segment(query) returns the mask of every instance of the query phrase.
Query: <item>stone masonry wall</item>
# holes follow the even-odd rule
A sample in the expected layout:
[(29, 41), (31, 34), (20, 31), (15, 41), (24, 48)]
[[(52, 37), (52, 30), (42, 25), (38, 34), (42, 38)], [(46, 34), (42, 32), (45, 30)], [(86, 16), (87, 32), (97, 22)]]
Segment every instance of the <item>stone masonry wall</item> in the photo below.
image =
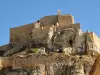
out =
[(73, 16), (69, 15), (59, 15), (58, 17), (58, 21), (60, 24), (61, 25), (65, 25), (74, 24), (74, 20)]
[[(30, 32), (31, 34), (33, 27), (34, 29), (34, 23), (30, 23), (32, 24), (28, 24), (23, 26), (12, 28), (10, 30), (10, 42), (19, 42), (27, 40), (27, 41), (30, 40)], [(46, 16), (40, 19), (40, 23), (41, 23), (45, 26), (49, 26), (54, 25), (58, 22), (59, 22), (61, 26), (66, 25), (68, 27), (69, 24), (69, 28), (71, 24), (74, 24), (74, 20), (73, 16), (69, 15), (62, 15), (56, 16), (58, 15), (54, 15), (52, 16)]]
[(32, 31), (33, 27), (34, 29), (34, 24), (33, 23), (31, 24), (26, 25), (22, 26), (13, 28), (10, 29), (10, 42), (17, 42), (24, 41), (30, 39), (30, 35), (29, 35)]

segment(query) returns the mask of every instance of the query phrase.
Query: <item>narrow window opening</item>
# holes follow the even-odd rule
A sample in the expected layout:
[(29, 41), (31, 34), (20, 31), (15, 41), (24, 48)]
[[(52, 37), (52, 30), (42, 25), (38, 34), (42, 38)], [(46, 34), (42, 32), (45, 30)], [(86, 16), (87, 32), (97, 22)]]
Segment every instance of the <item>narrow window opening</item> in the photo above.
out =
[(71, 40), (73, 39), (69, 40), (69, 44), (71, 48), (73, 45), (73, 40)]

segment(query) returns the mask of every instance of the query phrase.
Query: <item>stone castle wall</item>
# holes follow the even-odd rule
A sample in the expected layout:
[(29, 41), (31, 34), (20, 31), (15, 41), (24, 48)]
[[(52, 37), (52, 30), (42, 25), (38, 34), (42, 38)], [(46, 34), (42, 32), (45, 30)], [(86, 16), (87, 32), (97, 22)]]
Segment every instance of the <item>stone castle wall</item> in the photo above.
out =
[(34, 27), (34, 26), (33, 22), (32, 24), (30, 24), (18, 27), (12, 28), (10, 30), (10, 42), (17, 42), (24, 41), (30, 38), (29, 35)]
[[(10, 42), (18, 42), (28, 40), (30, 39), (30, 32), (31, 34), (33, 27), (34, 29), (34, 23), (30, 24), (28, 24), (23, 26), (12, 28), (10, 30)], [(46, 16), (40, 19), (40, 24), (41, 22), (44, 26), (48, 26), (55, 25), (58, 21), (60, 25), (63, 26), (64, 26), (64, 25), (69, 27), (71, 25), (69, 24), (74, 24), (74, 20), (72, 16), (70, 15), (62, 15), (56, 16), (58, 15), (55, 15), (51, 16)]]
[(57, 15), (53, 15), (51, 16), (46, 16), (40, 19), (40, 21), (43, 25), (47, 26), (45, 25), (55, 25), (58, 20), (58, 16)]
[(69, 15), (58, 15), (58, 21), (60, 24), (61, 25), (67, 25), (74, 24), (74, 20), (73, 16)]
[(8, 67), (11, 67), (12, 65), (12, 58), (8, 57), (0, 57), (0, 69)]

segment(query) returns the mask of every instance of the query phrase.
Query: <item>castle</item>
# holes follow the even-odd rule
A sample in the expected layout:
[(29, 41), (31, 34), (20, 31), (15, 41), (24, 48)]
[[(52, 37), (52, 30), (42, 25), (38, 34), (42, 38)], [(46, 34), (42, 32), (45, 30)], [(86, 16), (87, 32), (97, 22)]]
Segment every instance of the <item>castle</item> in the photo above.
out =
[[(90, 57), (89, 57), (91, 61), (85, 60), (84, 61), (84, 62), (88, 61), (88, 63), (92, 63), (90, 62), (94, 59), (92, 59), (91, 60), (91, 56), (95, 57), (99, 54), (100, 54), (100, 45), (99, 47), (100, 42), (100, 38), (93, 32), (88, 32), (88, 29), (87, 32), (84, 32), (81, 30), (80, 23), (76, 23), (74, 22), (74, 18), (72, 15), (68, 14), (62, 15), (60, 12), (60, 10), (58, 10), (58, 14), (56, 15), (46, 16), (42, 18), (36, 22), (18, 27), (12, 28), (10, 30), (10, 40), (9, 44), (5, 45), (0, 47), (0, 57), (1, 55), (0, 62), (0, 68), (6, 68), (10, 67), (13, 69), (20, 69), (35, 66), (32, 64), (35, 64), (39, 66), (41, 69), (41, 65), (43, 67), (42, 72), (40, 75), (49, 75), (44, 73), (45, 67), (45, 66), (40, 64), (42, 64), (45, 63), (44, 61), (46, 61), (46, 64), (49, 61), (50, 63), (54, 61), (59, 61), (52, 57), (57, 54), (58, 52), (57, 57), (59, 60), (58, 56), (60, 57), (64, 57), (64, 61), (67, 63), (65, 60), (65, 59), (69, 57), (70, 56), (74, 59), (73, 55), (74, 56), (78, 59), (80, 60), (80, 56), (84, 56), (84, 55), (88, 56), (89, 55)], [(85, 73), (84, 70), (85, 70), (83, 65), (81, 64), (82, 69), (78, 69), (78, 71), (81, 73), (77, 74), (74, 68), (73, 74), (69, 73), (69, 71), (64, 75), (68, 74), (75, 75), (86, 75), (90, 72), (89, 71)], [(35, 54), (37, 54), (36, 53), (40, 55), (44, 55), (48, 56), (49, 53), (55, 53), (51, 56), (53, 60), (47, 60), (50, 59), (45, 57), (44, 57), (46, 60), (43, 59), (41, 57), (37, 59)], [(66, 56), (65, 58), (63, 54), (67, 55), (67, 57)], [(26, 58), (27, 56), (31, 56), (27, 59)], [(52, 75), (56, 75), (54, 74), (49, 74)], [(73, 67), (76, 68), (76, 66)], [(76, 56), (78, 55), (79, 57)], [(62, 62), (61, 60), (60, 63)], [(35, 63), (37, 62), (38, 64)], [(79, 65), (78, 62), (77, 64)], [(58, 74), (61, 75), (63, 74)], [(70, 64), (66, 64), (68, 65)], [(59, 56), (60, 55), (62, 56)]]

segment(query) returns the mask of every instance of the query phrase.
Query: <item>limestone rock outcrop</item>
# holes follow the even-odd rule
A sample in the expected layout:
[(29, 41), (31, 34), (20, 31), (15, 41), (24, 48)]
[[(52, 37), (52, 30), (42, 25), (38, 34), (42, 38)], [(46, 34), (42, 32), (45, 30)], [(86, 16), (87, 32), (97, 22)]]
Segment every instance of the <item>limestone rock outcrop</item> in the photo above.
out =
[(90, 75), (100, 75), (100, 56), (98, 56), (98, 57), (95, 61), (92, 67), (92, 70), (90, 71)]
[(38, 75), (36, 74), (41, 75), (88, 75), (91, 69), (94, 62), (94, 59), (90, 56), (85, 55), (81, 56), (76, 56), (78, 55), (73, 56), (69, 56), (62, 53), (58, 54), (59, 53), (51, 53), (48, 55), (41, 55), (29, 54), (25, 56), (24, 57), (24, 54), (22, 58), (20, 54), (20, 56), (18, 55), (10, 57), (12, 58), (11, 63), (13, 63), (9, 66), (8, 64), (8, 67), (12, 66), (12, 68), (5, 69), (4, 72), (8, 71), (7, 72), (7, 75), (13, 74), (11, 75), (16, 75), (16, 73), (24, 75), (25, 73), (31, 75), (36, 75), (34, 74)]

